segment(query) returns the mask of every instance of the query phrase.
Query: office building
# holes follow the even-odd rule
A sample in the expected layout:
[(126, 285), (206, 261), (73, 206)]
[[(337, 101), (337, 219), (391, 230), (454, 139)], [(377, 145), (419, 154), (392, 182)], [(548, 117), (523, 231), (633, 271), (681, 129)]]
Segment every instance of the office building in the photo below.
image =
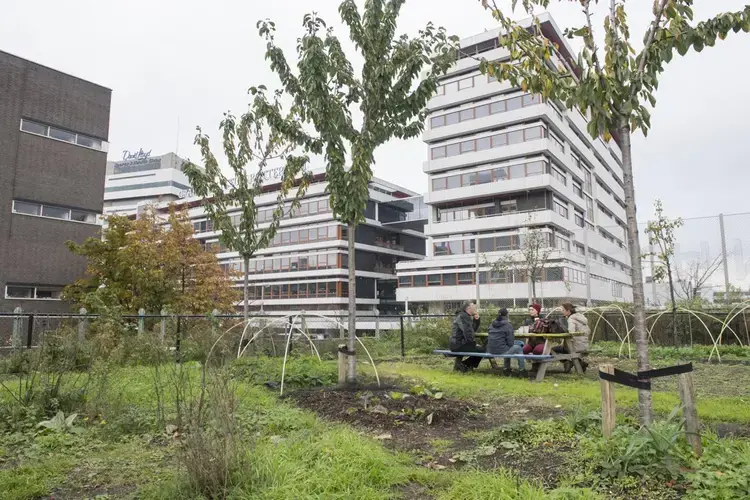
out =
[[(422, 167), (429, 181), (425, 202), (429, 208), (426, 228), (427, 244), (425, 260), (398, 263), (397, 270), (399, 280), (398, 301), (408, 301), (411, 309), (440, 313), (455, 310), (463, 300), (478, 298), (483, 305), (525, 307), (533, 295), (547, 307), (565, 300), (593, 304), (632, 300), (629, 256), (626, 250), (624, 198), (620, 151), (616, 142), (591, 138), (586, 129), (587, 119), (578, 113), (480, 73), (477, 59), (508, 60), (508, 52), (498, 46), (499, 28), (460, 41), (462, 55), (442, 80), (436, 95), (430, 100), (423, 138), (429, 154)], [(554, 21), (546, 14), (540, 17), (543, 33), (558, 46), (566, 61), (553, 57), (553, 64), (568, 64), (572, 53)], [(528, 254), (531, 241), (548, 241), (541, 263), (532, 292)]]
[[(270, 316), (287, 316), (304, 310), (319, 315), (344, 315), (348, 305), (348, 276), (347, 227), (335, 220), (329, 204), (324, 170), (312, 171), (313, 179), (299, 208), (284, 218), (274, 239), (266, 249), (259, 250), (250, 263), (250, 309), (253, 314), (263, 313)], [(415, 192), (374, 177), (370, 186), (370, 196), (365, 213), (366, 220), (356, 228), (357, 309), (363, 317), (357, 328), (372, 329), (373, 315), (377, 313), (396, 313), (404, 307), (396, 302), (396, 263), (424, 258), (425, 238), (422, 229), (426, 219), (421, 198)], [(236, 274), (237, 288), (242, 287), (243, 261), (239, 255), (221, 243), (211, 220), (206, 217), (201, 198), (189, 197), (177, 206), (186, 205), (195, 230), (195, 235), (207, 249), (216, 252), (223, 268)], [(259, 228), (267, 227), (276, 204), (278, 180), (267, 179), (265, 185), (266, 193), (257, 198)], [(168, 209), (165, 204), (160, 206), (162, 211)]]
[(0, 52), (0, 290), (0, 312), (11, 312), (19, 306), (26, 312), (67, 312), (71, 306), (60, 301), (61, 288), (84, 275), (85, 261), (70, 253), (66, 246), (68, 240), (79, 242), (100, 235), (99, 217), (102, 210), (110, 110), (111, 90), (4, 52)]
[(151, 156), (151, 151), (144, 151), (140, 149), (136, 152), (124, 151), (121, 160), (107, 162), (104, 196), (104, 215), (116, 214), (123, 215), (131, 215), (136, 213), (139, 205), (153, 204), (178, 200), (182, 196), (191, 189), (190, 183), (183, 169), (185, 161), (174, 153), (169, 153), (159, 156)]

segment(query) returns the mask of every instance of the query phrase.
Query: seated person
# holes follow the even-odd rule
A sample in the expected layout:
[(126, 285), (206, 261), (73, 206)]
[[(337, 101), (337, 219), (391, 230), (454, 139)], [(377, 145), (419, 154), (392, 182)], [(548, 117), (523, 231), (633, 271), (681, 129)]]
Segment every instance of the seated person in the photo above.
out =
[[(457, 312), (452, 325), (449, 343), (450, 350), (454, 352), (474, 352), (485, 353), (484, 349), (476, 344), (475, 333), (481, 323), (474, 302), (463, 302), (461, 309)], [(480, 364), (482, 358), (476, 357), (466, 357), (464, 361), (461, 357), (456, 357), (454, 365), (454, 370), (464, 372), (474, 369)]]
[[(544, 339), (540, 337), (530, 337), (527, 343), (523, 347), (523, 354), (535, 354), (539, 355), (543, 354), (544, 344)], [(540, 320), (541, 305), (535, 303), (529, 306), (529, 315), (521, 325), (532, 328), (536, 322)]]
[[(522, 354), (523, 348), (515, 343), (513, 328), (508, 319), (508, 310), (505, 308), (501, 308), (498, 313), (497, 319), (492, 322), (488, 331), (488, 335), (487, 352), (494, 354)], [(510, 375), (511, 371), (511, 359), (507, 357), (504, 361), (504, 374)], [(525, 372), (525, 366), (523, 358), (518, 358), (518, 368), (521, 373)]]
[[(570, 303), (562, 303), (563, 314), (567, 320), (568, 330), (569, 333), (579, 333), (572, 338), (572, 345), (574, 352), (585, 352), (589, 346), (589, 338), (590, 331), (587, 319), (582, 313), (576, 312), (575, 306)], [(560, 345), (552, 348), (553, 351), (559, 354), (569, 354), (569, 352), (564, 346)], [(568, 372), (572, 369), (573, 365), (572, 361), (565, 361), (565, 371)], [(582, 369), (585, 373), (588, 363), (581, 359), (580, 361)]]

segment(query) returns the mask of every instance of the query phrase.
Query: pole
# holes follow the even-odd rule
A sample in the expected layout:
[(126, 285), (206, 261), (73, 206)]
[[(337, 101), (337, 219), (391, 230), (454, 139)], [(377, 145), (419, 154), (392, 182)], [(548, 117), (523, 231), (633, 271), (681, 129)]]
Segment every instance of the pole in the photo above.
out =
[(702, 454), (702, 446), (700, 432), (700, 424), (698, 418), (696, 403), (696, 396), (692, 372), (684, 373), (678, 375), (678, 385), (682, 407), (682, 413), (685, 420), (685, 429), (687, 441), (691, 446), (696, 456), (700, 457)]
[(656, 305), (660, 305), (660, 302), (657, 301), (656, 290), (656, 282), (654, 278), (655, 266), (655, 262), (654, 249), (653, 245), (649, 245), (650, 261), (651, 283), (653, 302)]
[[(600, 378), (601, 392), (602, 416), (602, 432), (604, 437), (610, 437), (615, 427), (616, 419), (614, 383)], [(614, 365), (606, 364), (599, 367), (600, 371), (609, 374), (614, 374)]]
[(728, 306), (731, 303), (730, 298), (730, 287), (727, 256), (726, 241), (724, 218), (723, 213), (720, 213), (719, 216), (720, 228), (721, 240), (722, 258), (724, 270), (725, 289), (726, 297), (726, 302)]
[(27, 349), (30, 349), (32, 347), (32, 343), (34, 326), (34, 314), (30, 314), (28, 317), (27, 332)]
[(476, 302), (477, 310), (481, 309), (480, 308), (480, 291), (479, 268), (479, 239), (477, 236), (475, 239), (475, 278), (476, 286), (475, 284), (476, 292)]
[(588, 228), (584, 222), (584, 229), (583, 233), (584, 239), (584, 253), (585, 269), (586, 291), (586, 307), (592, 307), (591, 288), (591, 282), (590, 261), (588, 239)]
[(403, 360), (405, 357), (405, 349), (404, 328), (404, 317), (403, 314), (400, 318), (400, 336), (401, 352), (401, 356)]
[(15, 315), (13, 319), (13, 328), (11, 344), (13, 350), (20, 349), (22, 345), (22, 328), (23, 318), (22, 314), (23, 312), (21, 307), (17, 307), (13, 310)]

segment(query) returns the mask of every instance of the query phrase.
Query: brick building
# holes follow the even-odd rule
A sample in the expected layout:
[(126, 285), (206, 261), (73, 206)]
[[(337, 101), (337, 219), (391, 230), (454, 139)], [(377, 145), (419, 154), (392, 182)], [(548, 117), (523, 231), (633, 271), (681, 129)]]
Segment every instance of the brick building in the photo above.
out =
[(26, 312), (67, 312), (70, 306), (60, 301), (62, 287), (80, 277), (85, 271), (85, 262), (69, 252), (65, 244), (68, 239), (79, 242), (100, 233), (100, 216), (102, 212), (109, 125), (111, 90), (100, 86), (0, 51), (0, 312), (10, 312), (19, 306)]

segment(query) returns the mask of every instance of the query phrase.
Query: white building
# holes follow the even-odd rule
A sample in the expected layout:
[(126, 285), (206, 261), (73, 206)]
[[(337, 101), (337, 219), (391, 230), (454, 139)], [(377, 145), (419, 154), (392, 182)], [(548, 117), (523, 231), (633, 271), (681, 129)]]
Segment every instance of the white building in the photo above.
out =
[[(283, 219), (275, 237), (268, 247), (259, 251), (250, 261), (250, 309), (253, 314), (287, 316), (304, 311), (310, 313), (308, 328), (315, 329), (313, 315), (337, 316), (345, 314), (348, 303), (348, 275), (347, 228), (334, 219), (329, 202), (324, 170), (314, 170), (313, 178), (299, 209)], [(356, 244), (357, 308), (359, 312), (358, 329), (374, 330), (375, 314), (398, 313), (404, 306), (396, 303), (396, 263), (424, 258), (425, 240), (423, 232), (425, 217), (420, 213), (421, 197), (409, 190), (374, 177), (370, 186), (370, 196), (365, 213), (366, 221), (357, 227), (355, 238)], [(189, 215), (194, 224), (195, 236), (209, 249), (216, 252), (222, 267), (235, 272), (237, 287), (241, 289), (244, 271), (242, 257), (219, 241), (220, 232), (214, 230), (212, 221), (207, 218), (200, 198), (190, 196), (178, 203), (187, 205)], [(268, 179), (265, 183), (266, 193), (257, 198), (259, 228), (267, 227), (277, 202), (278, 180)], [(161, 204), (160, 209), (166, 212), (168, 204)], [(237, 306), (241, 310), (243, 305), (241, 301)]]
[(122, 161), (107, 161), (104, 200), (104, 215), (118, 214), (123, 215), (136, 214), (138, 205), (175, 201), (191, 187), (188, 179), (182, 169), (186, 161), (173, 153), (169, 153), (159, 156), (151, 156), (150, 152), (140, 150), (136, 153), (124, 152)]
[[(507, 50), (497, 47), (499, 28), (460, 41), (463, 54), (443, 80), (437, 94), (428, 102), (428, 115), (423, 138), (429, 154), (422, 167), (430, 180), (425, 202), (430, 208), (428, 215), (426, 260), (399, 263), (397, 269), (399, 280), (398, 301), (409, 301), (411, 310), (453, 311), (462, 300), (479, 298), (481, 304), (525, 307), (533, 294), (521, 256), (529, 229), (545, 233), (554, 249), (547, 253), (542, 281), (536, 283), (536, 298), (549, 307), (567, 299), (580, 304), (632, 300), (630, 265), (626, 249), (624, 195), (622, 184), (621, 153), (615, 141), (592, 140), (586, 131), (587, 119), (577, 111), (570, 111), (479, 73), (476, 57), (497, 60), (508, 59)], [(540, 16), (543, 30), (568, 58), (572, 53), (554, 22), (547, 14)], [(492, 265), (511, 254), (516, 261), (502, 272)]]

